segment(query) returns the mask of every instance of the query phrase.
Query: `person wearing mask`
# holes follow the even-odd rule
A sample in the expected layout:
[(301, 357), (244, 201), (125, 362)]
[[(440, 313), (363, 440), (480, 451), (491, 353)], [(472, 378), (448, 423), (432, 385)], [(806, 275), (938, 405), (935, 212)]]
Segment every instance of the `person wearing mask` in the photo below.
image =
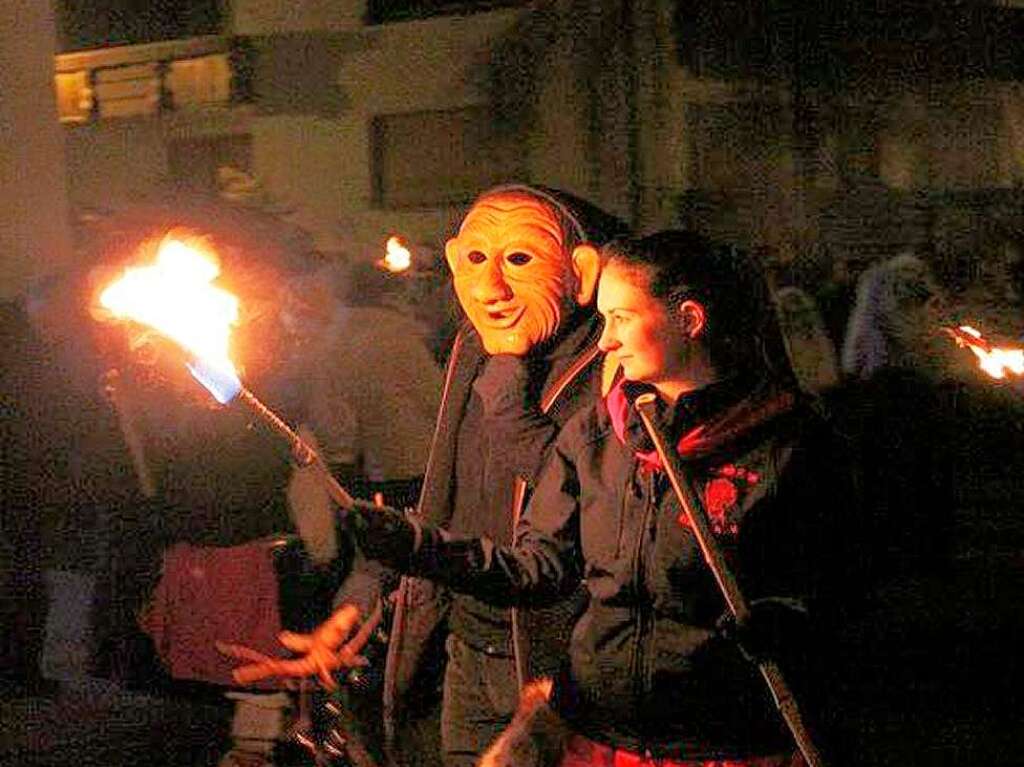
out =
[[(444, 251), (459, 302), (467, 319), (453, 344), (416, 517), (459, 534), (511, 544), (514, 529), (547, 452), (568, 418), (599, 395), (603, 372), (597, 342), (602, 322), (592, 309), (600, 265), (596, 246), (626, 231), (622, 222), (564, 191), (516, 184), (488, 189), (476, 199)], [(453, 592), (432, 580), (404, 577), (396, 597), (384, 679), (384, 723), (391, 758), (399, 764), (434, 764), (438, 750), (448, 767), (469, 767), (512, 720), (522, 685), (529, 679), (554, 672), (564, 655), (569, 633), (584, 597), (582, 589), (541, 611), (524, 611), (490, 603), (469, 592)], [(316, 672), (322, 659), (337, 669), (335, 643), (341, 639), (328, 622), (310, 636), (284, 637), (287, 645), (308, 655), (290, 669), (296, 673)], [(440, 696), (440, 750), (429, 718)], [(438, 669), (444, 669), (441, 696), (437, 691)], [(257, 670), (254, 675), (276, 673), (276, 667)], [(443, 642), (445, 659), (436, 651)]]
[[(401, 513), (356, 502), (344, 524), (368, 556), (498, 607), (555, 603), (583, 582), (590, 597), (552, 686), (548, 706), (567, 725), (557, 748), (537, 743), (513, 758), (488, 753), (488, 763), (586, 765), (658, 763), (665, 765), (795, 765), (794, 746), (751, 657), (771, 656), (790, 668), (812, 671), (814, 652), (803, 617), (829, 593), (835, 516), (848, 489), (827, 425), (803, 401), (787, 361), (776, 317), (764, 280), (754, 263), (734, 248), (718, 246), (691, 232), (667, 232), (606, 245), (597, 303), (605, 324), (598, 347), (615, 355), (623, 373), (608, 394), (586, 405), (560, 431), (512, 543), (445, 529)], [(632, 403), (642, 393), (656, 394), (658, 425), (678, 451), (744, 590), (755, 606), (753, 623), (736, 628), (728, 625), (725, 603)]]

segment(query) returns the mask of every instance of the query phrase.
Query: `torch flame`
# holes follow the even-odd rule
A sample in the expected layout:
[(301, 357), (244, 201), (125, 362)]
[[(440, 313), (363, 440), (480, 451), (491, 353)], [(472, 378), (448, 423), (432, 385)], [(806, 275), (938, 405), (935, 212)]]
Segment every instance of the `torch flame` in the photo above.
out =
[(401, 238), (392, 235), (386, 242), (386, 254), (381, 264), (384, 268), (393, 273), (398, 273), (408, 270), (412, 264), (412, 256), (410, 250), (402, 244)]
[(969, 347), (977, 358), (979, 366), (985, 373), (995, 379), (1005, 379), (1008, 373), (1017, 376), (1024, 375), (1024, 349), (1001, 347), (993, 347), (984, 337), (980, 331), (970, 325), (962, 325), (958, 327), (946, 329), (961, 347)]
[(118, 318), (129, 319), (153, 328), (177, 343), (196, 357), (189, 367), (193, 374), (222, 404), (234, 397), (241, 385), (229, 354), (231, 328), (238, 323), (239, 301), (233, 294), (211, 284), (221, 270), (214, 256), (190, 243), (167, 237), (160, 243), (154, 265), (127, 268), (121, 278), (107, 287), (100, 296), (100, 304)]

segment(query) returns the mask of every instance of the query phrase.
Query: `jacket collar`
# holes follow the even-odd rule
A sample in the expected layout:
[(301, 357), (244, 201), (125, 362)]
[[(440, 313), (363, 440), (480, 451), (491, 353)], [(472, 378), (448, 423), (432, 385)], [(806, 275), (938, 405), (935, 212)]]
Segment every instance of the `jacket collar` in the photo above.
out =
[[(735, 381), (727, 381), (708, 386), (680, 398), (674, 408), (658, 398), (655, 419), (661, 431), (675, 441), (677, 450), (684, 460), (694, 460), (711, 456), (738, 442), (744, 442), (760, 433), (765, 426), (795, 409), (798, 400), (792, 391), (765, 384), (753, 391)], [(661, 470), (662, 463), (633, 403), (640, 393), (654, 390), (650, 386), (628, 382), (620, 378), (604, 400), (614, 433), (620, 442), (629, 447), (644, 470)]]
[[(465, 322), (456, 338), (450, 358), (436, 427), (424, 479), (424, 486), (419, 507), (425, 518), (434, 524), (445, 525), (450, 518), (453, 487), (452, 480), (456, 446), (456, 436), (472, 392), (472, 385), (487, 357), (479, 336), (469, 323)], [(599, 355), (595, 344), (602, 328), (599, 316), (590, 312), (579, 312), (566, 319), (570, 322), (556, 337), (557, 341), (549, 346), (547, 353), (537, 359), (542, 389), (539, 400), (545, 412), (557, 411), (567, 402), (565, 394)]]

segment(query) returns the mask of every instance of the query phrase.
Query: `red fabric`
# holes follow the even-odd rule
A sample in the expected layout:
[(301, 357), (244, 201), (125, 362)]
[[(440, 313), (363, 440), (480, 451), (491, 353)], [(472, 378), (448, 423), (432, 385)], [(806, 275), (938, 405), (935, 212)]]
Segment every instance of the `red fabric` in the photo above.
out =
[[(757, 427), (792, 409), (796, 403), (796, 399), (792, 393), (786, 391), (756, 398), (745, 399), (723, 412), (710, 423), (702, 424), (682, 435), (675, 447), (681, 456), (693, 458), (708, 455), (752, 429)], [(614, 432), (622, 444), (627, 444), (626, 433), (630, 405), (624, 387), (626, 383), (625, 379), (619, 379), (606, 396), (605, 401)], [(636, 454), (643, 468), (661, 471), (661, 462), (655, 451)]]
[[(280, 628), (277, 579), (269, 545), (262, 541), (229, 548), (198, 547), (179, 543), (166, 550), (163, 560), (163, 573), (140, 623), (153, 640), (158, 653), (171, 677), (234, 686), (230, 671), (239, 664), (217, 652), (215, 642), (239, 643), (273, 657), (286, 654), (277, 639)], [(264, 687), (279, 686), (271, 680)]]
[[(606, 406), (610, 416), (614, 432), (621, 443), (626, 444), (626, 427), (630, 405), (624, 389), (624, 379), (620, 379), (612, 388), (606, 396)], [(677, 450), (682, 454), (688, 453), (700, 440), (705, 426), (700, 425), (681, 437), (677, 445)], [(644, 453), (637, 452), (636, 456), (643, 470), (662, 470), (661, 461), (655, 450)]]
[(574, 735), (569, 742), (559, 767), (806, 767), (806, 763), (799, 754), (780, 754), (739, 759), (707, 760), (678, 760), (648, 756), (599, 744), (579, 735)]
[[(704, 484), (703, 500), (713, 531), (719, 535), (735, 535), (738, 531), (736, 516), (739, 502), (747, 490), (761, 480), (758, 472), (733, 464), (724, 464), (711, 470), (713, 477)], [(708, 431), (703, 423), (682, 436), (675, 447), (680, 455), (686, 456), (708, 451), (712, 445), (720, 443), (722, 434), (727, 434), (731, 438), (792, 407), (793, 399), (790, 395), (782, 395), (759, 408), (745, 403), (730, 410)], [(614, 432), (621, 443), (626, 445), (626, 427), (630, 404), (624, 390), (624, 380), (620, 380), (607, 394), (606, 403)], [(648, 453), (635, 453), (642, 471), (662, 471), (661, 459), (654, 450)], [(676, 518), (680, 525), (688, 527), (690, 523), (685, 511)]]

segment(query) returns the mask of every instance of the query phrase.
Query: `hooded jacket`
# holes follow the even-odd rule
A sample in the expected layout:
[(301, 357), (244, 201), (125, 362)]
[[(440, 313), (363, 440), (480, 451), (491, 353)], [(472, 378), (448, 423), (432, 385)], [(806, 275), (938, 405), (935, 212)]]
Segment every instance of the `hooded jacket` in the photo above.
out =
[[(716, 628), (726, 607), (664, 475), (646, 464), (629, 437), (636, 423), (616, 423), (606, 404), (599, 401), (578, 414), (561, 430), (518, 531), (516, 547), (498, 547), (486, 539), (461, 540), (397, 514), (355, 512), (353, 522), (369, 555), (497, 604), (547, 604), (584, 581), (591, 600), (574, 629), (568, 660), (555, 687), (556, 706), (579, 733), (617, 748), (677, 759), (725, 759), (779, 753), (792, 745), (758, 671)], [(742, 396), (718, 389), (682, 399), (679, 408), (662, 412), (666, 430), (686, 448), (683, 456), (748, 599), (783, 597), (811, 604), (827, 590), (826, 573), (840, 502), (849, 492), (828, 440), (829, 431), (806, 406), (772, 396)], [(813, 669), (811, 649), (794, 639), (787, 654), (800, 658), (805, 670)]]
[[(547, 349), (541, 350), (541, 365), (510, 367), (509, 375), (525, 377), (518, 381), (502, 382), (503, 375), (491, 376), (493, 391), (482, 393), (489, 401), (483, 424), (493, 444), (503, 444), (510, 460), (502, 462), (501, 475), (485, 477), (493, 496), (504, 499), (510, 531), (514, 530), (546, 452), (573, 413), (600, 397), (601, 359), (596, 345), (601, 326), (599, 317), (590, 309), (581, 309), (567, 319)], [(449, 590), (425, 579), (403, 578), (398, 592), (388, 649), (383, 690), (385, 734), (392, 752), (397, 743), (397, 726), (419, 703), (436, 701), (436, 682), (443, 668), (443, 638), (452, 606)], [(449, 360), (417, 517), (432, 525), (447, 526), (454, 513), (457, 450), (456, 437), (488, 357), (476, 332), (468, 323), (456, 337)], [(550, 673), (566, 650), (570, 629), (581, 608), (580, 594), (537, 615), (517, 610), (510, 611), (512, 649), (520, 684), (539, 674)], [(485, 191), (477, 200), (505, 192), (526, 192), (555, 208), (566, 230), (567, 248), (584, 241), (599, 244), (626, 231), (623, 223), (585, 202), (559, 191), (535, 186), (509, 185)]]

